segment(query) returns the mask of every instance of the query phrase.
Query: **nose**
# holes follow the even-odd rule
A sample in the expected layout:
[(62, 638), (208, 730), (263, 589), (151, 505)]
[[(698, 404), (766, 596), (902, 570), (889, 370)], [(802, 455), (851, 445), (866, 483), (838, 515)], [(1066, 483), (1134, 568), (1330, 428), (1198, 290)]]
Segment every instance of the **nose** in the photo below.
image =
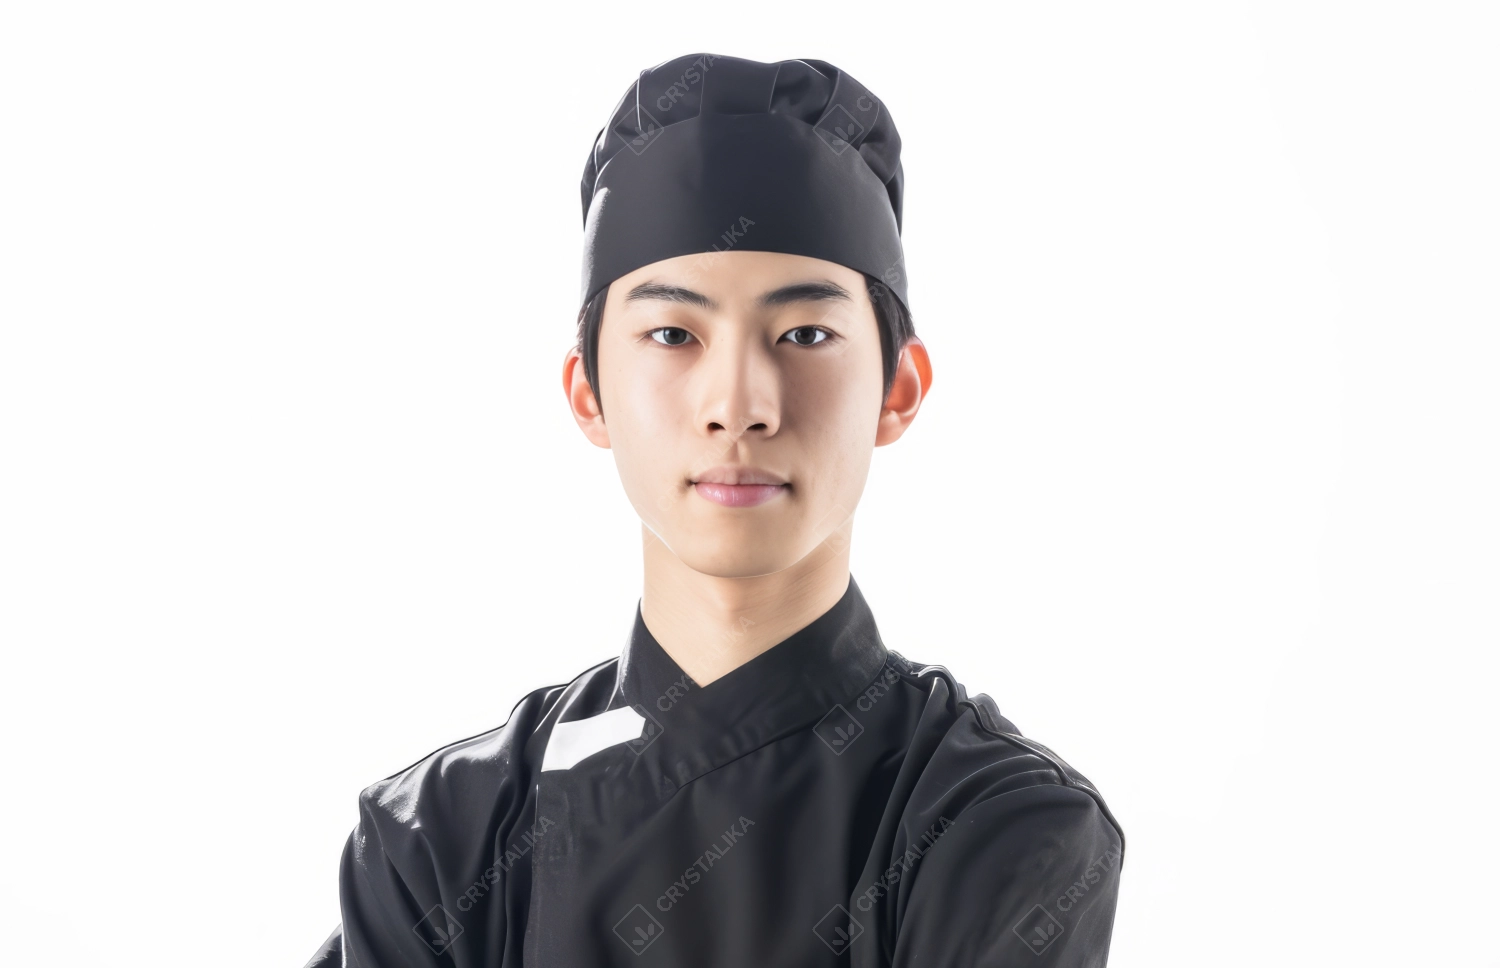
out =
[(701, 433), (710, 438), (722, 438), (727, 446), (747, 434), (770, 436), (779, 431), (781, 412), (781, 376), (771, 352), (756, 336), (745, 334), (740, 338), (716, 340), (700, 358), (695, 389), (698, 401), (696, 421)]

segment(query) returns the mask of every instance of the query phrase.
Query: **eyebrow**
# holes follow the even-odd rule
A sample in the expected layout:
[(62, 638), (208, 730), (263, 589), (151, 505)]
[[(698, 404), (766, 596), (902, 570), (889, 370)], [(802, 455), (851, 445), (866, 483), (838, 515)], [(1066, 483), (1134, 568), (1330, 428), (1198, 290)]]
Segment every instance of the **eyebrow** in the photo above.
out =
[[(850, 293), (841, 286), (826, 280), (788, 285), (763, 294), (757, 302), (761, 307), (774, 307), (800, 302), (835, 300), (850, 300)], [(635, 286), (626, 296), (626, 301), (639, 300), (659, 300), (683, 303), (710, 310), (719, 309), (718, 304), (706, 295), (684, 287), (666, 284), (648, 282)]]

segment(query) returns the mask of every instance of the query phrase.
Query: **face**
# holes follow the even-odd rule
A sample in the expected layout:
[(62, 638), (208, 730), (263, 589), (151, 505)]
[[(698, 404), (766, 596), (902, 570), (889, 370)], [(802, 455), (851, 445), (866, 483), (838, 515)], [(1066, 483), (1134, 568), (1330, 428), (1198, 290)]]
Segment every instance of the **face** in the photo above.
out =
[(912, 394), (910, 385), (919, 369), (906, 353), (891, 401), (883, 400), (882, 352), (876, 319), (861, 272), (823, 260), (780, 253), (734, 251), (684, 256), (655, 263), (614, 281), (607, 295), (597, 354), (603, 417), (588, 388), (574, 350), (565, 362), (564, 381), (581, 427), (594, 443), (611, 448), (627, 496), (651, 534), (694, 571), (720, 577), (753, 577), (792, 567), (836, 534), (847, 535), (868, 474), (873, 447), (896, 439), (914, 414), (923, 386)]

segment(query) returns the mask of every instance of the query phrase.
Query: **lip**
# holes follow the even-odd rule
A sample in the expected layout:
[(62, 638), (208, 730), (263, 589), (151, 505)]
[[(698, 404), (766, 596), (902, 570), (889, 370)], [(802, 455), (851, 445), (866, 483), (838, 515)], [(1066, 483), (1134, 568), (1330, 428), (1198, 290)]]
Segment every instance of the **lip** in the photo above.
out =
[(759, 468), (741, 466), (721, 465), (704, 471), (691, 480), (692, 488), (704, 499), (725, 507), (752, 507), (767, 502), (787, 490), (789, 486), (783, 478)]
[(757, 467), (734, 465), (719, 465), (708, 469), (691, 478), (692, 484), (707, 483), (729, 485), (783, 485), (787, 483), (784, 478)]

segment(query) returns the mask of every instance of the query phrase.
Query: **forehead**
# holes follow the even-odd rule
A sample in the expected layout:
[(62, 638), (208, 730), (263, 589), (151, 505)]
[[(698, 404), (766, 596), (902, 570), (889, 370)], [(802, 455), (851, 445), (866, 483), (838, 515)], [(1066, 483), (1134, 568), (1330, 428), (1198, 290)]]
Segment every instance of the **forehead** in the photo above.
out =
[(778, 288), (801, 283), (829, 282), (847, 290), (856, 304), (868, 301), (863, 274), (840, 264), (811, 257), (786, 253), (737, 250), (684, 255), (652, 263), (617, 279), (611, 286), (608, 302), (623, 302), (636, 287), (645, 284), (671, 285), (693, 290), (720, 304), (752, 301)]

